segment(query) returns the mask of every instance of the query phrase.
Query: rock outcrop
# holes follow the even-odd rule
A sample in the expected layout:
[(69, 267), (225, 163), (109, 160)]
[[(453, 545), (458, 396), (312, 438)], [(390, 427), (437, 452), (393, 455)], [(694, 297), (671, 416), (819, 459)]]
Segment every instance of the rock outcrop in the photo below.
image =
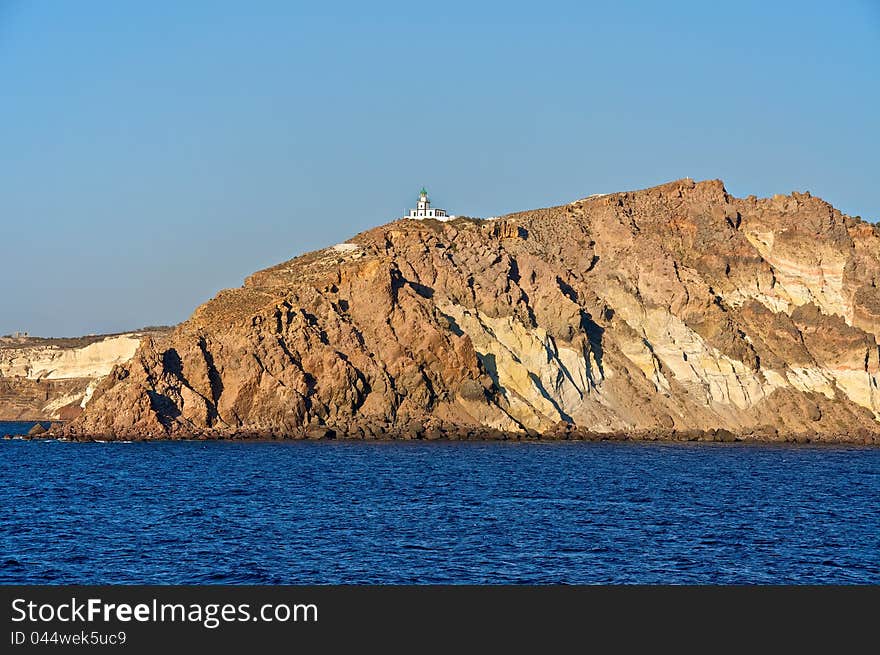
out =
[(170, 333), (146, 338), (130, 362), (116, 366), (95, 392), (83, 415), (65, 429), (71, 438), (307, 437), (410, 438), (538, 436), (752, 439), (877, 441), (880, 429), (880, 229), (805, 193), (764, 199), (731, 197), (719, 180), (695, 183), (688, 178), (645, 190), (594, 196), (556, 207), (523, 212), (488, 221), (459, 219), (448, 222), (402, 220), (362, 233), (344, 244), (313, 252), (249, 276), (241, 288), (221, 292)]
[(79, 415), (98, 383), (117, 365), (129, 361), (136, 351), (143, 336), (147, 334), (161, 335), (165, 330), (156, 328), (138, 332), (65, 339), (46, 339), (31, 337), (0, 337), (0, 420), (69, 420)]

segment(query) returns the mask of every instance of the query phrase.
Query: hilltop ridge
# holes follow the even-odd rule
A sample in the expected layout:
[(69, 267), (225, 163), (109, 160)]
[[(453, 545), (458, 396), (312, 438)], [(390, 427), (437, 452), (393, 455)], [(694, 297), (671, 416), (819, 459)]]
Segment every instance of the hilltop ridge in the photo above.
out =
[(880, 228), (842, 213), (810, 193), (740, 198), (729, 195), (722, 182), (684, 179), (642, 190), (593, 196), (559, 206), (513, 213), (496, 219), (399, 220), (362, 232), (343, 244), (312, 252), (250, 275), (240, 288), (222, 291), (171, 332), (145, 338), (130, 362), (115, 367), (65, 434), (72, 438), (305, 437), (406, 438), (635, 435), (648, 438), (739, 438), (877, 442), (880, 427)]

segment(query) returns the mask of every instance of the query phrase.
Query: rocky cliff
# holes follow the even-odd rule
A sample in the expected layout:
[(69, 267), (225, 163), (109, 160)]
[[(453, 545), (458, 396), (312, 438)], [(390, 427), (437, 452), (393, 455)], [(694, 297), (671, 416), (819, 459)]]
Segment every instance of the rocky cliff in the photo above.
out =
[(142, 332), (84, 337), (72, 339), (48, 339), (29, 337), (0, 337), (0, 420), (41, 420), (70, 419), (79, 415), (97, 385), (115, 366), (131, 359), (145, 334), (160, 335), (164, 330), (153, 329)]
[(115, 367), (96, 391), (84, 414), (66, 429), (68, 437), (171, 438), (226, 436), (305, 436), (441, 438), (523, 436), (573, 437), (724, 438), (880, 441), (880, 229), (803, 192), (763, 199), (731, 197), (719, 180), (695, 183), (687, 178), (646, 190), (594, 196), (561, 206), (513, 214), (495, 220), (397, 221), (252, 275), (241, 288), (221, 292), (168, 335), (146, 338), (130, 362)]

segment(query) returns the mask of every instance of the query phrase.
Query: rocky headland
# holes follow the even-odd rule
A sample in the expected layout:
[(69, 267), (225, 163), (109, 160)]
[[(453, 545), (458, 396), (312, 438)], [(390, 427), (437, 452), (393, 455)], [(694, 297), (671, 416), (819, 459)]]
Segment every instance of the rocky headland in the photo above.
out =
[(117, 363), (95, 389), (82, 414), (64, 427), (62, 436), (73, 439), (261, 438), (554, 438), (880, 442), (880, 227), (841, 213), (810, 193), (742, 198), (730, 196), (721, 182), (684, 179), (645, 190), (593, 196), (560, 206), (512, 214), (494, 220), (399, 220), (360, 234), (345, 243), (304, 255), (249, 276), (241, 288), (223, 291), (169, 333), (144, 335), (130, 360)]

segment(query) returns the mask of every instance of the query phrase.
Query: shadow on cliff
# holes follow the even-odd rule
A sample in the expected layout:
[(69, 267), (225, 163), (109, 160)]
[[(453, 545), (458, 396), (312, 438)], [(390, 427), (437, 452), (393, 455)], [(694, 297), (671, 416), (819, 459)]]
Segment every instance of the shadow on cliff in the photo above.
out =
[[(213, 357), (208, 350), (204, 339), (200, 339), (198, 344), (206, 363), (208, 378), (212, 398), (204, 398), (207, 409), (207, 425), (213, 425), (219, 417), (216, 404), (223, 390), (223, 386), (221, 378), (215, 367)], [(181, 409), (169, 396), (153, 391), (148, 392), (152, 409), (156, 412), (160, 422), (167, 427), (181, 416)], [(172, 348), (162, 352), (162, 364), (163, 372), (176, 378), (182, 386), (185, 386), (197, 393), (185, 375), (183, 362), (177, 350)]]
[[(577, 291), (557, 276), (556, 281), (561, 292), (570, 300), (579, 306), (580, 327), (586, 336), (601, 376), (605, 377), (603, 362), (604, 353), (603, 346), (603, 341), (605, 329), (595, 322), (592, 315), (581, 306)], [(610, 321), (615, 312), (608, 307), (605, 311), (605, 318)]]

